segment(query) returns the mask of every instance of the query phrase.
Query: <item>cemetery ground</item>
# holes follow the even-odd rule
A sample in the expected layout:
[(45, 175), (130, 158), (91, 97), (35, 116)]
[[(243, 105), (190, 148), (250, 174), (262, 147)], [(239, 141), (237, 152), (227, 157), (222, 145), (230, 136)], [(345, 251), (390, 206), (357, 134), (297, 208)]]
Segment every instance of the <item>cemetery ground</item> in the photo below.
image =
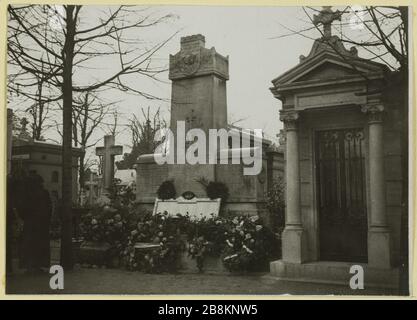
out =
[(396, 295), (395, 291), (387, 289), (367, 288), (363, 290), (353, 290), (347, 285), (322, 284), (279, 280), (266, 273), (231, 274), (227, 273), (204, 273), (148, 274), (136, 271), (130, 271), (118, 269), (84, 268), (78, 266), (73, 270), (64, 274), (64, 290), (52, 290), (49, 286), (50, 275), (46, 273), (36, 274), (28, 274), (18, 270), (6, 279), (7, 294), (78, 294), (149, 295), (191, 294), (196, 295), (202, 294), (225, 295), (265, 295), (265, 297), (272, 295), (283, 295), (287, 294), (296, 295)]

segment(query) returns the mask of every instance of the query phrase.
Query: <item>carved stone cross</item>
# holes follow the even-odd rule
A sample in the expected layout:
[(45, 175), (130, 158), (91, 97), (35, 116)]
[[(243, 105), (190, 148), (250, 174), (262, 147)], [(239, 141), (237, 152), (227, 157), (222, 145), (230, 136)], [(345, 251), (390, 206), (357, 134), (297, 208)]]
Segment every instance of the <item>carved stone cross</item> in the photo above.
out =
[[(186, 122), (186, 132), (187, 132), (192, 129), (196, 128), (200, 128), (202, 124), (201, 123), (200, 119), (195, 115), (194, 110), (193, 108), (185, 120)], [(186, 150), (192, 143), (192, 141), (186, 141), (185, 144)]]
[(103, 156), (103, 187), (106, 192), (111, 186), (114, 176), (114, 157), (117, 155), (121, 155), (123, 151), (123, 146), (114, 145), (115, 141), (115, 137), (112, 135), (106, 135), (104, 138), (104, 147), (96, 147), (96, 156)]
[(86, 180), (85, 185), (89, 187), (89, 204), (92, 205), (94, 201), (94, 200), (97, 196), (96, 192), (95, 191), (95, 186), (98, 186), (98, 182), (94, 180), (93, 174), (91, 172), (90, 175), (89, 181), (87, 181)]
[(196, 128), (199, 125), (195, 122), (197, 122), (197, 118), (194, 113), (194, 111), (192, 108), (190, 115), (186, 117), (186, 121), (188, 129), (187, 132), (190, 129)]
[(331, 36), (331, 26), (332, 22), (336, 20), (340, 21), (341, 19), (342, 13), (338, 10), (334, 12), (331, 10), (331, 6), (323, 6), (322, 10), (318, 15), (314, 15), (313, 18), (313, 23), (316, 27), (319, 23), (323, 25), (323, 37), (326, 38), (330, 38)]

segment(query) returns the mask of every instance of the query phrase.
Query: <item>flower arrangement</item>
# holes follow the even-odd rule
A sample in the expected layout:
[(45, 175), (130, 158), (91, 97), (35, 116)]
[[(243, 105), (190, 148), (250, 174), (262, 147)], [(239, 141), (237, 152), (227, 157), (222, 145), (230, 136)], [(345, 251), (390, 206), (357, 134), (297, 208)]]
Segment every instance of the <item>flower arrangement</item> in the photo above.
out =
[(203, 272), (204, 268), (204, 259), (207, 252), (207, 247), (209, 243), (205, 240), (204, 236), (200, 236), (195, 238), (194, 238), (190, 244), (188, 253), (192, 258), (196, 260), (197, 266), (198, 269), (200, 273)]
[[(189, 256), (196, 260), (197, 266), (200, 271), (204, 271), (204, 260), (207, 255), (220, 257), (228, 270), (232, 272), (243, 271), (256, 271), (266, 268), (269, 262), (274, 255), (276, 246), (274, 234), (265, 227), (258, 216), (218, 217), (213, 216), (194, 221), (187, 215), (170, 215), (166, 212), (154, 214), (147, 212), (136, 213), (136, 208), (123, 206), (119, 207), (110, 205), (91, 209), (82, 219), (80, 227), (84, 240), (110, 244), (112, 248), (112, 254), (120, 260), (119, 265), (129, 270), (135, 270), (152, 273), (173, 272), (177, 271), (182, 254), (187, 251), (187, 243)], [(135, 246), (139, 243), (144, 243), (148, 246), (139, 250)]]
[[(196, 258), (198, 268), (203, 270), (204, 256), (209, 255), (221, 257), (224, 265), (230, 272), (251, 271), (256, 271), (267, 270), (269, 263), (272, 258), (276, 258), (278, 253), (276, 237), (269, 229), (264, 226), (258, 215), (253, 216), (219, 217), (204, 218), (197, 221), (190, 221), (187, 234), (190, 244), (191, 255), (195, 257), (203, 256), (199, 262)], [(204, 246), (200, 244), (203, 242)]]
[[(183, 249), (183, 245), (179, 236), (183, 225), (178, 223), (180, 220), (175, 217), (169, 216), (167, 212), (154, 215), (149, 214), (143, 217), (139, 220), (134, 228), (130, 229), (127, 241), (127, 245), (121, 253), (122, 263), (128, 270), (138, 270), (150, 273), (169, 272), (175, 272), (177, 268), (179, 259)], [(137, 242), (147, 243), (151, 243), (156, 246), (146, 251), (136, 252), (134, 247)]]
[(260, 271), (266, 269), (271, 258), (275, 257), (276, 240), (274, 234), (262, 224), (258, 215), (249, 217), (245, 216), (235, 217), (228, 222), (228, 230), (225, 234), (225, 247), (222, 254), (223, 263), (230, 272), (253, 271)]
[(285, 183), (282, 179), (277, 182), (273, 183), (270, 189), (266, 192), (265, 197), (266, 201), (266, 205), (271, 215), (274, 226), (274, 229), (278, 229), (280, 232), (284, 228), (285, 222)]

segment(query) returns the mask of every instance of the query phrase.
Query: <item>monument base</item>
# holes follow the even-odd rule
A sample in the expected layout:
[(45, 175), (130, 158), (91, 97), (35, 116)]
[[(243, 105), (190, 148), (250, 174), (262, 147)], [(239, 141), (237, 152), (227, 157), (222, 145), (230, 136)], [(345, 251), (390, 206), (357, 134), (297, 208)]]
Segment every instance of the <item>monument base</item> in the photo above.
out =
[(390, 233), (387, 228), (379, 228), (371, 227), (368, 233), (368, 262), (370, 266), (375, 267), (389, 269), (391, 266), (391, 244)]
[(364, 283), (365, 289), (369, 287), (376, 288), (381, 288), (398, 289), (399, 272), (398, 268), (382, 269), (384, 268), (373, 268), (367, 264), (348, 262), (318, 261), (299, 264), (286, 262), (282, 260), (270, 262), (270, 274), (280, 280), (285, 280), (303, 282), (316, 283), (337, 284), (349, 287), (349, 283), (352, 276), (350, 272), (350, 267), (355, 264), (363, 266), (364, 272)]
[(171, 216), (175, 216), (178, 214), (183, 215), (181, 216), (189, 215), (191, 219), (198, 219), (214, 217), (218, 216), (221, 202), (220, 198), (212, 200), (208, 198), (199, 198), (195, 197), (191, 199), (186, 199), (181, 196), (176, 199), (170, 199), (166, 200), (156, 199), (153, 214), (161, 213), (166, 212)]
[(302, 227), (298, 226), (286, 226), (282, 234), (282, 255), (284, 260), (294, 263), (302, 263), (306, 261), (307, 257), (307, 249), (306, 234)]
[(107, 194), (103, 193), (97, 198), (96, 203), (97, 205), (102, 206), (108, 205), (112, 202), (111, 201)]
[[(265, 202), (248, 202), (227, 202), (220, 207), (219, 216), (235, 216), (244, 215), (246, 216), (259, 215), (262, 219), (264, 225), (271, 225), (271, 221), (269, 212), (265, 207)], [(148, 211), (154, 211), (156, 198), (154, 197), (143, 197), (136, 200), (136, 204), (139, 210)]]

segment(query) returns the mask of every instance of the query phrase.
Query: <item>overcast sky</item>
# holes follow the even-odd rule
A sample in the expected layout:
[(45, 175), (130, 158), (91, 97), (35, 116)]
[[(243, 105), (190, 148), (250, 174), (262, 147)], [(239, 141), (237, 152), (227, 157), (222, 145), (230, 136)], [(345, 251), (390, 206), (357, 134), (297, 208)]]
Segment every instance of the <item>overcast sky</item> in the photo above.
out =
[(246, 119), (238, 124), (243, 127), (264, 129), (269, 136), (275, 136), (281, 127), (278, 115), (280, 104), (272, 95), (269, 89), (271, 85), (271, 80), (296, 64), (301, 53), (306, 53), (311, 45), (311, 41), (293, 38), (281, 39), (271, 39), (276, 35), (286, 32), (278, 23), (289, 24), (300, 16), (300, 8), (252, 7), (170, 7), (170, 11), (179, 16), (177, 23), (182, 30), (178, 36), (166, 50), (168, 54), (179, 51), (179, 37), (187, 35), (201, 33), (206, 37), (206, 48), (214, 46), (221, 55), (229, 55), (229, 67), (230, 79), (227, 84), (228, 113), (230, 120)]
[[(217, 52), (225, 56), (229, 55), (229, 69), (230, 79), (227, 83), (227, 97), (229, 122), (244, 119), (237, 124), (245, 128), (263, 129), (269, 138), (275, 138), (282, 126), (279, 117), (280, 102), (270, 93), (271, 80), (297, 64), (301, 54), (307, 55), (312, 45), (312, 40), (296, 36), (279, 39), (274, 39), (278, 35), (289, 33), (282, 25), (298, 28), (304, 24), (300, 19), (308, 20), (300, 7), (229, 7), (187, 6), (169, 6), (157, 8), (161, 12), (171, 13), (177, 17), (169, 22), (156, 27), (147, 34), (160, 41), (175, 31), (180, 31), (158, 54), (158, 59), (168, 65), (169, 54), (176, 54), (180, 48), (180, 37), (199, 33), (205, 35), (207, 48), (215, 47)], [(154, 106), (160, 106), (164, 112), (165, 116), (169, 118), (169, 102), (151, 102), (136, 96), (122, 95), (124, 102), (120, 104), (122, 110), (128, 118), (131, 112), (137, 112), (139, 107)], [(149, 92), (169, 99), (171, 92), (171, 86), (167, 73), (160, 77), (167, 83), (146, 83)], [(115, 139), (122, 143), (125, 139)]]

